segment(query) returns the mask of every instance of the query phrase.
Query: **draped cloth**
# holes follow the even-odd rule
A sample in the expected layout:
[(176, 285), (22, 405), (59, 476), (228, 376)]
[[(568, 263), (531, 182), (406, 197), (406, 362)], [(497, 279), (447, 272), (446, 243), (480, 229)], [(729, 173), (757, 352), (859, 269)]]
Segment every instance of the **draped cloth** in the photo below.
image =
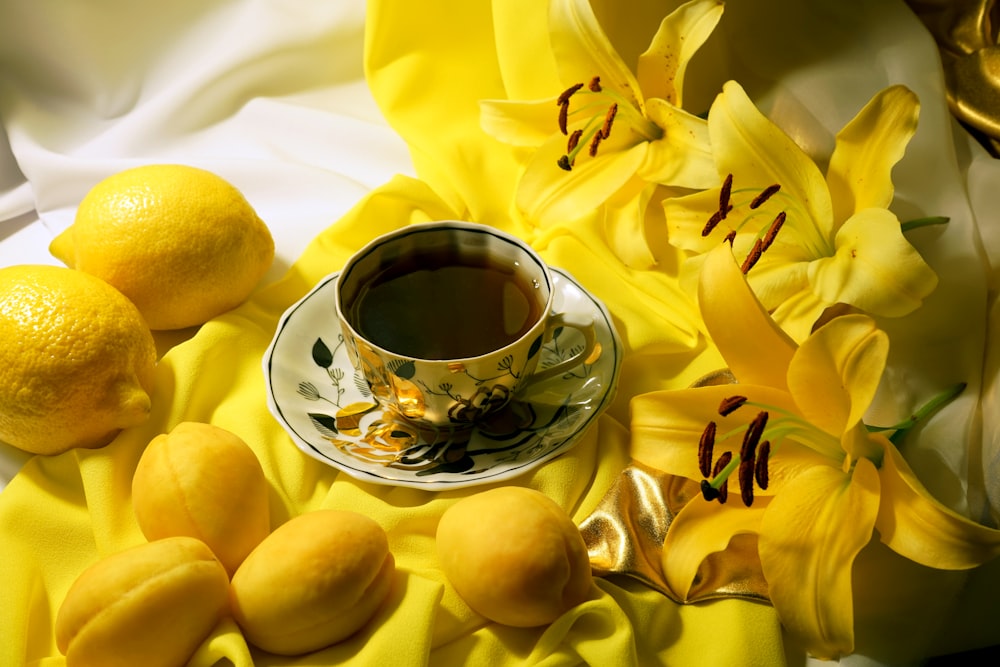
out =
[[(239, 186), (274, 231), (280, 257), (266, 280), (245, 304), (193, 331), (158, 335), (160, 351), (151, 418), (102, 449), (31, 458), (7, 451), (8, 469), (19, 469), (0, 494), (0, 665), (60, 665), (52, 624), (68, 587), (84, 568), (103, 557), (144, 541), (131, 508), (131, 476), (147, 442), (182, 421), (204, 421), (231, 430), (253, 447), (268, 477), (272, 526), (317, 508), (349, 509), (367, 514), (385, 528), (398, 568), (389, 597), (370, 624), (349, 640), (304, 658), (280, 658), (249, 647), (231, 620), (225, 620), (194, 655), (190, 665), (497, 665), (804, 664), (806, 656), (784, 635), (772, 608), (759, 602), (731, 598), (680, 606), (637, 580), (617, 576), (597, 577), (588, 600), (548, 626), (522, 630), (490, 623), (470, 610), (447, 583), (435, 556), (434, 531), (443, 510), (476, 488), (441, 492), (363, 483), (302, 454), (267, 410), (261, 360), (283, 312), (375, 235), (414, 222), (454, 218), (477, 220), (519, 234), (606, 304), (622, 337), (625, 355), (617, 395), (607, 411), (567, 453), (506, 483), (543, 490), (581, 524), (598, 506), (629, 461), (628, 401), (639, 392), (687, 385), (719, 364), (704, 344), (677, 345), (673, 283), (666, 267), (632, 269), (611, 252), (601, 220), (587, 217), (548, 229), (534, 228), (509, 211), (517, 163), (479, 132), (472, 107), (477, 99), (505, 97), (505, 68), (531, 65), (530, 50), (517, 57), (512, 37), (531, 50), (542, 38), (526, 1), (522, 20), (490, 2), (444, 3), (357, 2), (179, 1), (157, 9), (104, 0), (75, 9), (53, 0), (16, 0), (5, 5), (0, 26), (0, 114), (7, 139), (0, 193), (3, 262), (46, 261), (45, 241), (71, 222), (75, 205), (97, 179), (132, 164), (175, 161), (211, 168)], [(997, 361), (987, 336), (995, 245), (976, 213), (995, 209), (997, 193), (987, 185), (997, 168), (951, 123), (934, 42), (901, 2), (884, 0), (848, 10), (835, 1), (809, 4), (772, 0), (750, 10), (731, 2), (725, 22), (694, 70), (689, 98), (707, 104), (725, 77), (739, 78), (772, 116), (819, 156), (831, 145), (832, 135), (874, 92), (890, 83), (906, 83), (922, 97), (921, 128), (898, 173), (898, 201), (905, 212), (952, 216), (947, 239), (926, 235), (920, 246), (944, 278), (940, 296), (918, 318), (890, 326), (902, 342), (893, 363), (903, 400), (917, 401), (954, 364), (988, 370), (972, 395), (991, 402)], [(959, 402), (948, 421), (930, 424), (909, 453), (928, 485), (957, 509), (988, 515), (997, 495), (980, 472), (997, 458), (997, 425), (979, 418), (979, 399)], [(989, 606), (965, 575), (922, 586), (922, 572), (913, 572), (914, 595), (934, 618), (963, 599), (969, 611), (928, 641), (929, 650), (955, 650), (997, 640), (974, 619)], [(611, 1), (599, 13), (619, 38), (646, 29), (641, 14), (615, 16)], [(931, 348), (938, 356), (931, 368), (907, 373)], [(929, 162), (938, 170), (927, 188)]]

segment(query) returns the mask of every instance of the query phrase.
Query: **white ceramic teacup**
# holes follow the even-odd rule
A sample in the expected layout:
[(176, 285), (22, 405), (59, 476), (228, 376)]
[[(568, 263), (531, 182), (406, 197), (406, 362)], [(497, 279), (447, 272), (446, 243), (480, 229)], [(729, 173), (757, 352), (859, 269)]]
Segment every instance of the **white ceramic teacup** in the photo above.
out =
[[(335, 291), (336, 309), (351, 361), (362, 374), (380, 405), (417, 424), (437, 428), (465, 429), (474, 426), (479, 419), (501, 408), (530, 384), (565, 373), (588, 358), (596, 345), (593, 319), (553, 311), (553, 282), (548, 267), (526, 243), (495, 228), (467, 222), (443, 221), (408, 226), (375, 239), (350, 258), (338, 276)], [(576, 329), (583, 335), (583, 348), (560, 363), (537, 369), (541, 349), (562, 326)]]

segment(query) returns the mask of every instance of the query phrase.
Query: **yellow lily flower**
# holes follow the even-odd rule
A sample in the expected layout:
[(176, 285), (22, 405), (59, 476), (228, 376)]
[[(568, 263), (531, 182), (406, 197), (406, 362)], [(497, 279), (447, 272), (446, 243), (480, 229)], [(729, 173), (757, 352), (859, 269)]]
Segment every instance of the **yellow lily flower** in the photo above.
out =
[(555, 90), (550, 98), (535, 100), (485, 100), (480, 103), (482, 129), (504, 143), (532, 149), (515, 195), (518, 208), (530, 219), (544, 226), (578, 218), (596, 209), (618, 192), (635, 192), (635, 182), (698, 188), (710, 187), (716, 180), (706, 121), (681, 109), (683, 80), (688, 61), (716, 27), (724, 8), (720, 0), (695, 0), (682, 5), (663, 20), (648, 49), (639, 57), (635, 75), (626, 65), (602, 29), (588, 0), (551, 0), (549, 13), (551, 42), (562, 90)]
[[(751, 290), (727, 243), (707, 253), (698, 292), (706, 328), (735, 377), (737, 384), (648, 393), (632, 400), (632, 455), (635, 460), (673, 474), (701, 481), (705, 499), (694, 498), (673, 520), (662, 550), (665, 579), (679, 599), (685, 599), (702, 564), (739, 534), (756, 535), (761, 570), (768, 584), (770, 598), (783, 623), (817, 657), (832, 658), (854, 651), (852, 568), (856, 555), (876, 536), (897, 554), (928, 567), (949, 570), (973, 568), (1000, 554), (1000, 533), (961, 516), (929, 495), (893, 443), (880, 433), (870, 432), (862, 421), (881, 379), (888, 351), (888, 338), (867, 315), (855, 314), (835, 317), (798, 345), (780, 329)], [(737, 481), (742, 501), (711, 502), (707, 499), (724, 500)]]
[(697, 255), (685, 265), (685, 273), (697, 271), (701, 255), (729, 235), (738, 256), (745, 257), (744, 268), (757, 295), (776, 321), (798, 341), (803, 340), (828, 307), (843, 303), (875, 316), (898, 317), (914, 311), (937, 285), (937, 276), (903, 235), (898, 218), (888, 209), (894, 194), (890, 173), (915, 131), (920, 105), (912, 90), (896, 85), (879, 92), (838, 134), (825, 177), (813, 160), (786, 134), (759, 111), (739, 84), (728, 81), (709, 112), (708, 125), (721, 186), (691, 195), (668, 199), (664, 203), (671, 244)]

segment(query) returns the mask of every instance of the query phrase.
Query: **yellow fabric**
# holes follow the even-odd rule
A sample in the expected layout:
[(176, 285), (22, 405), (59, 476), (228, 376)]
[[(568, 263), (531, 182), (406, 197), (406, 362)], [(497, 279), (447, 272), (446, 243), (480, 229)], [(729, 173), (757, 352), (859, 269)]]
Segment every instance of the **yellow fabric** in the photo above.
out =
[[(276, 527), (295, 514), (321, 508), (350, 509), (368, 514), (386, 528), (399, 569), (388, 602), (359, 636), (307, 658), (277, 658), (249, 648), (230, 619), (224, 622), (193, 658), (191, 665), (448, 665), (471, 664), (518, 665), (781, 664), (784, 660), (781, 632), (772, 610), (764, 605), (731, 600), (681, 607), (652, 590), (632, 581), (598, 579), (589, 600), (546, 628), (516, 629), (489, 624), (469, 610), (449, 587), (437, 565), (433, 538), (438, 518), (451, 501), (478, 489), (436, 492), (360, 483), (300, 453), (266, 409), (261, 359), (282, 313), (324, 275), (339, 268), (349, 253), (374, 234), (408, 223), (454, 215), (424, 184), (401, 176), (374, 193), (316, 239), (283, 280), (258, 292), (241, 307), (204, 325), (191, 339), (172, 348), (159, 363), (150, 422), (125, 432), (106, 448), (32, 459), (0, 495), (0, 628), (0, 665), (62, 665), (53, 637), (53, 620), (68, 587), (82, 570), (97, 559), (143, 541), (132, 511), (129, 486), (137, 461), (149, 439), (185, 420), (206, 421), (235, 432), (257, 452), (271, 486), (272, 525)], [(512, 481), (547, 492), (579, 522), (591, 512), (628, 459), (628, 434), (620, 421), (604, 415), (571, 451)], [(626, 332), (639, 321), (642, 294), (619, 288), (619, 297), (607, 300)], [(581, 279), (591, 283), (612, 278), (609, 270), (577, 265)], [(623, 381), (616, 403), (620, 406), (641, 382)]]

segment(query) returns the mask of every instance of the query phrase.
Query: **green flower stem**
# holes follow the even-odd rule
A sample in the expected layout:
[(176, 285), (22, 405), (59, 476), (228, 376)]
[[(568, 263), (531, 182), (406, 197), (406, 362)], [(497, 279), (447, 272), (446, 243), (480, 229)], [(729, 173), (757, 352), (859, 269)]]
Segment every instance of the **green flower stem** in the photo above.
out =
[(908, 432), (921, 421), (927, 418), (939, 409), (957, 397), (966, 388), (967, 384), (963, 382), (954, 385), (931, 399), (917, 410), (910, 418), (891, 426), (882, 427), (866, 425), (867, 430), (871, 432), (896, 431), (888, 438), (894, 445), (898, 445)]
[(912, 220), (911, 220), (901, 224), (901, 228), (904, 233), (916, 228), (935, 225), (945, 224), (950, 221), (950, 217), (940, 216), (931, 216)]

